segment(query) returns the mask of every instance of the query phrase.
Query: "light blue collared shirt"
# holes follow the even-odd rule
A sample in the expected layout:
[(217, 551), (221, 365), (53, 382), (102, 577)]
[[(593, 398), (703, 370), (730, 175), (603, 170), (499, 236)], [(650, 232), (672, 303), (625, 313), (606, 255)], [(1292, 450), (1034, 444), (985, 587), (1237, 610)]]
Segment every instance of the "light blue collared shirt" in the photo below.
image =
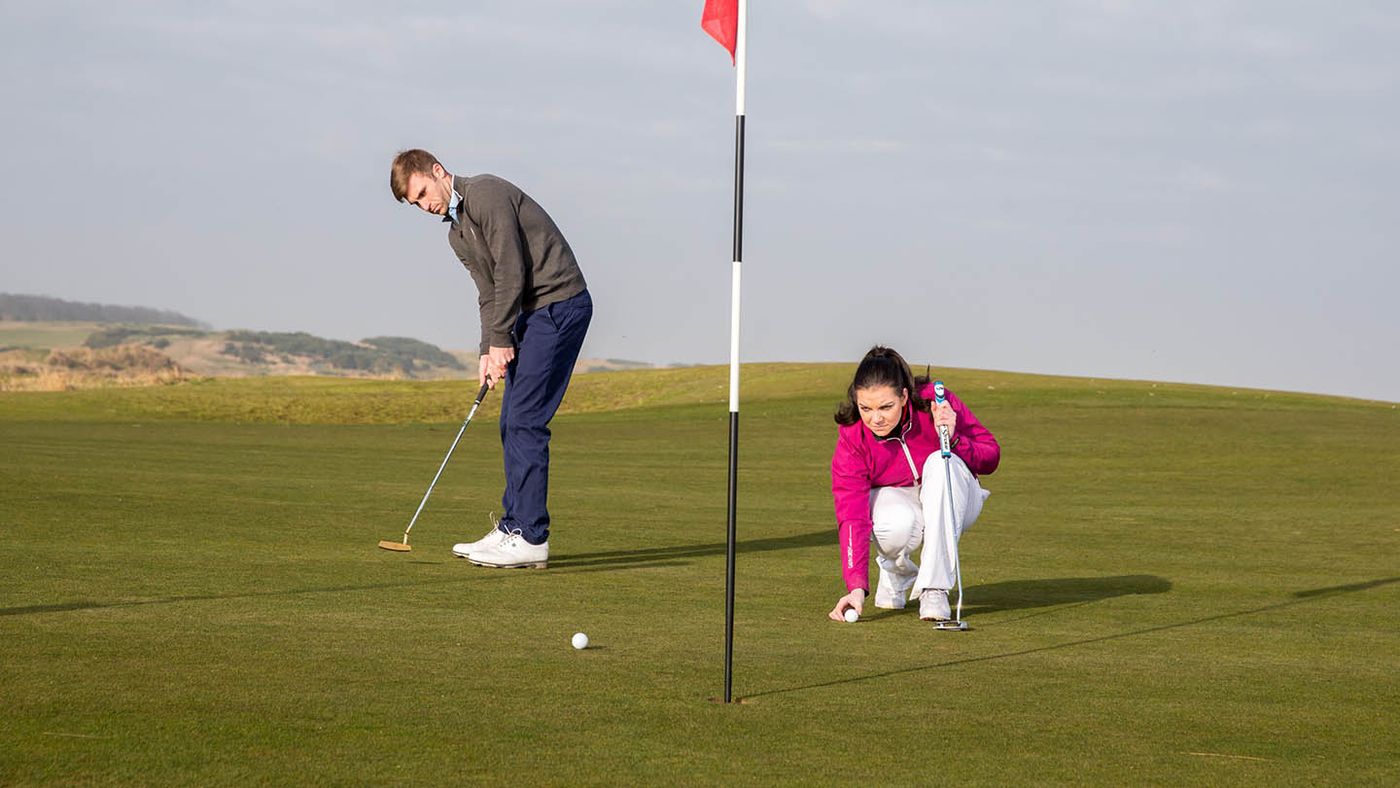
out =
[(451, 194), (451, 200), (448, 206), (447, 218), (451, 221), (456, 224), (456, 217), (461, 200), (461, 196), (456, 192), (454, 184)]

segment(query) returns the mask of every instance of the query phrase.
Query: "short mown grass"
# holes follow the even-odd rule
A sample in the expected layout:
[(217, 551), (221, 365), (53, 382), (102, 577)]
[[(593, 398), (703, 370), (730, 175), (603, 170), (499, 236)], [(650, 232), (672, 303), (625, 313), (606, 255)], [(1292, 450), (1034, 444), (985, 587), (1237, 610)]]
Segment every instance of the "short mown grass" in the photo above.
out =
[[(971, 632), (934, 634), (910, 612), (873, 611), (855, 626), (824, 619), (840, 590), (827, 472), (834, 427), (829, 416), (847, 381), (849, 365), (757, 365), (744, 369), (735, 668), (736, 705), (712, 703), (722, 689), (727, 371), (714, 367), (579, 375), (554, 426), (550, 570), (493, 573), (450, 558), (451, 543), (484, 533), (502, 485), (494, 395), (469, 431), (414, 531), (412, 554), (378, 552), (375, 542), (400, 535), (475, 394), (471, 383), (275, 379), (215, 380), (144, 389), (0, 394), (0, 665), (0, 783), (135, 784), (570, 782), (792, 783), (1393, 784), (1399, 766), (1400, 416), (1392, 404), (1260, 391), (953, 370), (942, 373), (1003, 442), (1003, 468), (984, 482), (994, 495), (963, 543)], [(595, 646), (580, 653), (568, 646), (573, 631), (587, 631)]]

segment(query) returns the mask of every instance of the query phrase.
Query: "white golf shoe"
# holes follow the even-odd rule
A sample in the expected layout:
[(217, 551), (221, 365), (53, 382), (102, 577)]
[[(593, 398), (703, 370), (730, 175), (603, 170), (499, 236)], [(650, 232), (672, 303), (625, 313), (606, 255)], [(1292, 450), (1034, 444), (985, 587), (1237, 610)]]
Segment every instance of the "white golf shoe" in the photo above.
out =
[(920, 619), (927, 621), (945, 621), (951, 619), (951, 612), (946, 589), (925, 589), (920, 595)]
[(876, 559), (879, 567), (878, 580), (874, 596), (874, 605), (879, 608), (888, 609), (904, 609), (910, 597), (909, 591), (916, 584), (919, 567), (910, 558), (907, 552), (901, 552), (893, 561), (882, 556)]
[(454, 544), (452, 552), (456, 557), (469, 558), (470, 553), (475, 550), (480, 550), (498, 543), (502, 541), (507, 537), (506, 533), (493, 525), (492, 529), (480, 539), (474, 542)]
[(895, 583), (887, 581), (886, 575), (882, 573), (879, 579), (873, 603), (875, 607), (885, 609), (903, 609), (906, 603), (907, 589), (899, 589)]
[(547, 568), (549, 550), (547, 541), (537, 546), (526, 542), (519, 530), (508, 534), (502, 539), (491, 545), (471, 551), (466, 557), (473, 564), (496, 568), (528, 568), (543, 569)]

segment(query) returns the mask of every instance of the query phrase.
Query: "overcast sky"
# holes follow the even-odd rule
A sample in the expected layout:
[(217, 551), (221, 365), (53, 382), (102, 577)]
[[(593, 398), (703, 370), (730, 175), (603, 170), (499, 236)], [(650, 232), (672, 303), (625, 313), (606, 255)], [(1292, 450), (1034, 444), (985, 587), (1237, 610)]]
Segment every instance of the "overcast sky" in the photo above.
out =
[[(890, 343), (921, 364), (1298, 389), (1400, 401), (1400, 4), (1263, 0), (1041, 2), (755, 0), (750, 15), (743, 359), (854, 362), (872, 342)], [(458, 174), (489, 172), (511, 179), (545, 206), (569, 237), (591, 286), (597, 313), (584, 354), (665, 363), (727, 360), (731, 241), (734, 75), (727, 53), (698, 29), (702, 0), (472, 3), (294, 2), (1, 2), (0, 291), (177, 310), (222, 328), (303, 331), (344, 339), (406, 334), (456, 349), (477, 345), (475, 291), (435, 220), (391, 199), (388, 162), (402, 147), (428, 147)]]

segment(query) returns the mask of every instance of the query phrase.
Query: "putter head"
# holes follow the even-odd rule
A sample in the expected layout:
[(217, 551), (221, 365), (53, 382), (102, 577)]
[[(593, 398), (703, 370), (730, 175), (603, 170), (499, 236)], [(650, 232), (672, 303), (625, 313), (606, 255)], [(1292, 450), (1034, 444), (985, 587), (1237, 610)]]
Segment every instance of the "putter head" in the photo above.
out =
[(398, 552), (410, 552), (412, 548), (406, 543), (397, 542), (386, 540), (381, 540), (377, 545), (381, 549)]
[(934, 622), (933, 629), (940, 631), (964, 631), (968, 630), (968, 626), (966, 622), (961, 620), (942, 620)]

